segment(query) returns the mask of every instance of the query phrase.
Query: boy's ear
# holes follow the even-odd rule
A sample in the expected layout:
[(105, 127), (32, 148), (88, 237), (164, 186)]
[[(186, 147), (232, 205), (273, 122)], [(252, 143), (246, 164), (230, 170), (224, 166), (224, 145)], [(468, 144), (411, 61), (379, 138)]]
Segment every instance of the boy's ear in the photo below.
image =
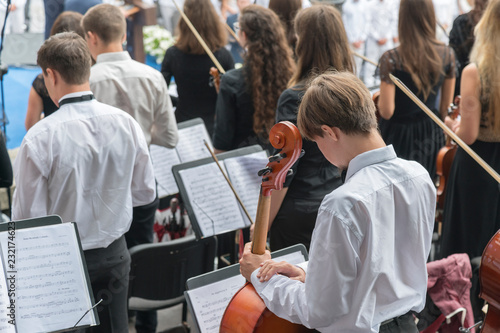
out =
[(47, 68), (46, 71), (46, 77), (43, 79), (46, 81), (48, 80), (53, 87), (57, 82), (58, 80), (58, 78), (56, 74), (57, 72), (54, 70), (50, 68)]
[(87, 43), (90, 43), (92, 45), (96, 45), (98, 41), (98, 35), (91, 31), (87, 31), (85, 34)]
[(322, 129), (324, 135), (322, 136), (326, 136), (335, 141), (338, 141), (339, 135), (339, 129), (336, 127), (330, 127), (326, 125), (321, 125), (321, 129)]

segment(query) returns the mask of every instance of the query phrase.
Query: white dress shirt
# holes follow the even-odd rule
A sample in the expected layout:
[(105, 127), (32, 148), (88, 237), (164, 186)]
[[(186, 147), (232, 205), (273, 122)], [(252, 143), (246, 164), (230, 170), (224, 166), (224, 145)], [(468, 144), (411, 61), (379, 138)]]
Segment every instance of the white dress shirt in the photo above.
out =
[(281, 275), (275, 275), (268, 282), (260, 283), (256, 276), (258, 270), (253, 272), (251, 280), (256, 289), (272, 312), (287, 320), (326, 332), (359, 333), (378, 332), (381, 322), (404, 314), (411, 310), (420, 311), (424, 308), (427, 283), (426, 261), (429, 253), (434, 222), (435, 202), (435, 188), (426, 170), (418, 163), (397, 158), (392, 145), (360, 154), (350, 162), (345, 184), (326, 196), (321, 205), (313, 234), (305, 283), (293, 280)]
[(103, 103), (114, 106), (128, 113), (140, 124), (148, 144), (154, 144), (169, 148), (175, 147), (178, 140), (177, 126), (167, 86), (162, 74), (158, 71), (151, 67), (133, 60), (127, 52), (104, 53), (97, 56), (96, 63), (91, 69), (90, 86), (97, 100)]
[[(151, 203), (155, 198), (155, 181), (146, 141), (139, 125), (130, 115), (114, 107), (93, 100), (61, 105), (60, 109), (49, 117), (43, 119), (30, 129), (24, 138), (14, 164), (16, 187), (13, 199), (12, 216), (14, 220), (57, 214), (66, 222), (76, 221), (84, 250), (106, 247), (125, 233), (129, 229), (132, 218), (132, 207)], [(92, 93), (88, 91), (68, 94), (60, 100)]]

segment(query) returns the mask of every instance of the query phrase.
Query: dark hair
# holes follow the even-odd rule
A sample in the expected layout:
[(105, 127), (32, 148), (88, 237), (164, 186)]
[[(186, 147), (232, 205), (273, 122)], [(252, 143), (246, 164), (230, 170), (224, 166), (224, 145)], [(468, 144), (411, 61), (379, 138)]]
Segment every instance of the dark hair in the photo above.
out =
[(356, 77), (352, 72), (346, 72), (328, 71), (312, 80), (306, 91), (299, 108), (297, 122), (300, 130), (303, 137), (313, 141), (315, 137), (323, 137), (322, 125), (326, 125), (330, 127), (337, 127), (346, 134), (367, 134), (377, 127), (375, 112), (375, 106), (372, 100), (370, 93), (362, 81)]
[[(209, 49), (213, 52), (227, 44), (227, 34), (222, 23), (219, 18), (212, 4), (209, 0), (186, 0), (184, 4), (184, 12), (207, 45)], [(175, 46), (182, 51), (191, 54), (204, 54), (205, 52), (203, 48), (184, 20), (180, 19), (177, 26), (178, 36)]]
[(275, 120), (275, 112), (279, 96), (286, 89), (287, 83), (291, 77), (295, 67), (293, 62), (291, 50), (286, 40), (284, 30), (277, 15), (269, 9), (256, 5), (251, 5), (244, 8), (239, 19), (241, 31), (245, 33), (247, 38), (247, 52), (244, 58), (244, 65), (246, 85), (251, 93), (254, 111), (253, 120), (253, 128), (255, 133), (267, 135)]
[(340, 12), (332, 6), (324, 5), (316, 5), (300, 11), (295, 20), (295, 30), (299, 37), (295, 52), (297, 59), (297, 70), (291, 80), (289, 86), (292, 86), (312, 75), (312, 71), (320, 73), (328, 69), (334, 69), (338, 71), (354, 71), (354, 62)]
[(292, 49), (294, 49), (297, 39), (295, 35), (294, 26), (294, 20), (296, 15), (302, 7), (302, 0), (269, 0), (269, 8), (277, 14), (281, 21), (284, 27), (288, 43)]
[(37, 53), (37, 63), (42, 69), (45, 75), (47, 72), (47, 68), (57, 71), (66, 83), (72, 85), (79, 85), (89, 81), (91, 62), (91, 54), (84, 39), (75, 32), (64, 32), (55, 35), (46, 40)]
[(126, 23), (125, 18), (121, 10), (116, 6), (108, 4), (99, 4), (89, 9), (82, 19), (82, 24), (85, 34), (89, 31), (95, 34), (106, 44), (114, 42), (121, 42), (126, 33)]
[(51, 36), (62, 32), (68, 32), (72, 31), (75, 32), (83, 38), (85, 38), (85, 35), (81, 23), (83, 16), (82, 14), (77, 12), (71, 11), (64, 11), (58, 16), (52, 26), (50, 33)]
[(436, 49), (436, 45), (443, 44), (436, 39), (436, 21), (434, 8), (432, 0), (401, 0), (400, 5), (398, 27), (400, 46), (398, 47), (404, 69), (409, 72), (418, 92), (423, 94), (425, 100), (427, 99), (433, 86), (439, 81), (440, 75), (443, 71), (443, 60)]

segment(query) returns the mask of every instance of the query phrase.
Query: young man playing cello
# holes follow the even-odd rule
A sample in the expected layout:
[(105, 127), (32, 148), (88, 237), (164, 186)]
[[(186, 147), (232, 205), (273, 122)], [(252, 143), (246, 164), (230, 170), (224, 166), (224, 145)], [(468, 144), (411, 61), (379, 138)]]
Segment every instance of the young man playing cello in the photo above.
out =
[(397, 158), (392, 146), (386, 146), (377, 129), (374, 105), (364, 84), (350, 72), (329, 72), (314, 79), (304, 95), (298, 114), (298, 126), (303, 136), (315, 141), (327, 160), (345, 171), (345, 183), (325, 197), (321, 205), (312, 237), (307, 273), (294, 265), (270, 261), (270, 254), (258, 255), (252, 254), (248, 243), (241, 261), (241, 273), (251, 282), (270, 310), (280, 317), (325, 332), (361, 333), (372, 332), (418, 332), (411, 311), (420, 311), (424, 308), (427, 283), (426, 261), (430, 250), (435, 210), (435, 187), (426, 170), (418, 163)]

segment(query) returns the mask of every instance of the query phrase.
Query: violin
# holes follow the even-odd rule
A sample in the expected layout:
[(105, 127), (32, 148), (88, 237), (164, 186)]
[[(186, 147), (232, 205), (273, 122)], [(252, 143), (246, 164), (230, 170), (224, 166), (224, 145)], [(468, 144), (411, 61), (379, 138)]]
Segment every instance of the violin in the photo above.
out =
[[(269, 135), (270, 143), (277, 149), (282, 150), (277, 154), (270, 157), (269, 162), (265, 168), (259, 171), (259, 176), (262, 176), (261, 192), (259, 198), (255, 223), (254, 238), (251, 251), (255, 254), (265, 254), (271, 198), (271, 191), (282, 189), (288, 171), (299, 157), (302, 149), (302, 140), (298, 130), (291, 122), (285, 121), (273, 126)], [(312, 331), (301, 325), (294, 324), (276, 316), (266, 308), (265, 303), (257, 293), (251, 283), (247, 282), (233, 297), (225, 311), (221, 322), (220, 333), (277, 332), (295, 333)]]
[(218, 69), (214, 67), (211, 67), (209, 72), (211, 76), (211, 86), (212, 84), (215, 88), (218, 95), (219, 92), (220, 86), (220, 80), (221, 78), (220, 73)]
[[(438, 179), (436, 183), (437, 191), (437, 206), (438, 210), (442, 210), (444, 206), (446, 180), (448, 179), (451, 167), (455, 154), (457, 150), (457, 144), (453, 142), (449, 136), (447, 136), (446, 145), (440, 149), (437, 156), (436, 167), (436, 172)], [(456, 119), (458, 116), (460, 111), (459, 107), (460, 103), (460, 96), (456, 96), (454, 101), (448, 109), (448, 114), (452, 119)]]
[(482, 325), (481, 333), (495, 333), (500, 332), (500, 231), (498, 231), (489, 242), (486, 247), (481, 258), (481, 263), (479, 271), (480, 291), (480, 297), (484, 299), (488, 304), (488, 309)]

